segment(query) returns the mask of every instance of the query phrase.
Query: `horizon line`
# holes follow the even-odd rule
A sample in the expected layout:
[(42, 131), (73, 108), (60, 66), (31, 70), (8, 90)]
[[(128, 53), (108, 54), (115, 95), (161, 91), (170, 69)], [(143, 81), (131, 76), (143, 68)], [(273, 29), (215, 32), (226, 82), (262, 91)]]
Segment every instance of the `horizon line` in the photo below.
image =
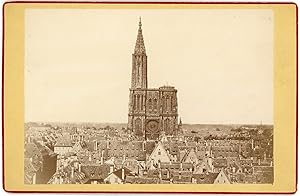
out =
[[(85, 123), (102, 124), (127, 124), (127, 122), (102, 122), (84, 121), (80, 122), (68, 121), (26, 121), (23, 123), (72, 123), (76, 124)], [(262, 122), (256, 123), (215, 123), (203, 122), (197, 123), (184, 123), (184, 122), (181, 124), (186, 125), (275, 125), (272, 123), (260, 123)]]

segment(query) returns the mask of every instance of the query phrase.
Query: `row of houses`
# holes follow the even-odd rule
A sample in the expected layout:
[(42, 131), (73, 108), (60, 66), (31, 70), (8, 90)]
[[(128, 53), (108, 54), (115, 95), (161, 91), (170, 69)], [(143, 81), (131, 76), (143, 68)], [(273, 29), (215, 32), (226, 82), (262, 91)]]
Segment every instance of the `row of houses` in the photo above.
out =
[(99, 134), (95, 131), (86, 135), (81, 131), (71, 129), (66, 133), (60, 133), (56, 130), (47, 135), (39, 134), (34, 140), (32, 135), (27, 135), (25, 143), (25, 183), (32, 184), (46, 183), (53, 184), (119, 183), (135, 183), (139, 184), (152, 183), (184, 184), (193, 183), (202, 184), (225, 183), (273, 183), (273, 160), (272, 154), (266, 152), (253, 140), (200, 140), (196, 141), (184, 138), (161, 137), (159, 141), (141, 141), (129, 139), (125, 140), (120, 137), (107, 137), (104, 130)]

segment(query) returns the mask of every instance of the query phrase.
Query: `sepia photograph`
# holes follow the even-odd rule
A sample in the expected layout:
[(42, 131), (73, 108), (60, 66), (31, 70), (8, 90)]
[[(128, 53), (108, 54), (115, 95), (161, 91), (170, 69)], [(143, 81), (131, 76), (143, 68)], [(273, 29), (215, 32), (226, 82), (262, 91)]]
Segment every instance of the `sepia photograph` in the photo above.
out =
[(126, 9), (26, 9), (24, 14), (24, 119), (24, 184), (274, 184), (273, 138), (273, 73), (274, 60), (273, 13), (271, 9)]

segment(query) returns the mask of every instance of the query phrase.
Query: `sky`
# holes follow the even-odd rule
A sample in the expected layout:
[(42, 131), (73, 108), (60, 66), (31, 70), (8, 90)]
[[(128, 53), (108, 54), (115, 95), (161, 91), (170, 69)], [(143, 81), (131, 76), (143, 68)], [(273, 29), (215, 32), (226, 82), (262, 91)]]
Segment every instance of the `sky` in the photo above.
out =
[(129, 10), (123, 9), (26, 9), (25, 16), (25, 121), (88, 122), (114, 122), (127, 123), (129, 92), (131, 77), (132, 56), (137, 35), (139, 17), (142, 17), (142, 26), (148, 61), (148, 87), (155, 88), (168, 84), (176, 87), (178, 91), (178, 113), (184, 123), (204, 124), (244, 124), (273, 123), (273, 15), (272, 10), (260, 9), (251, 10), (241, 9), (191, 9), (187, 10), (179, 9), (168, 10), (156, 9)]

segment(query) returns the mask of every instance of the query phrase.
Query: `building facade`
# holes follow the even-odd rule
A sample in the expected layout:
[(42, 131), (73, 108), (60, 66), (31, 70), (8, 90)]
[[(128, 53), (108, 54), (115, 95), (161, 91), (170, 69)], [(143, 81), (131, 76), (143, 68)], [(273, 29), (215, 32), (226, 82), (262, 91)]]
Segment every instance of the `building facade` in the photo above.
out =
[(142, 24), (140, 19), (137, 38), (134, 52), (132, 55), (132, 72), (131, 85), (129, 99), (128, 128), (130, 130), (134, 132), (138, 137), (143, 137), (147, 140), (157, 140), (163, 132), (165, 135), (169, 136), (176, 135), (178, 130), (178, 115), (177, 94), (177, 90), (171, 86), (164, 86), (157, 88), (148, 88), (147, 71), (147, 56), (142, 31)]

